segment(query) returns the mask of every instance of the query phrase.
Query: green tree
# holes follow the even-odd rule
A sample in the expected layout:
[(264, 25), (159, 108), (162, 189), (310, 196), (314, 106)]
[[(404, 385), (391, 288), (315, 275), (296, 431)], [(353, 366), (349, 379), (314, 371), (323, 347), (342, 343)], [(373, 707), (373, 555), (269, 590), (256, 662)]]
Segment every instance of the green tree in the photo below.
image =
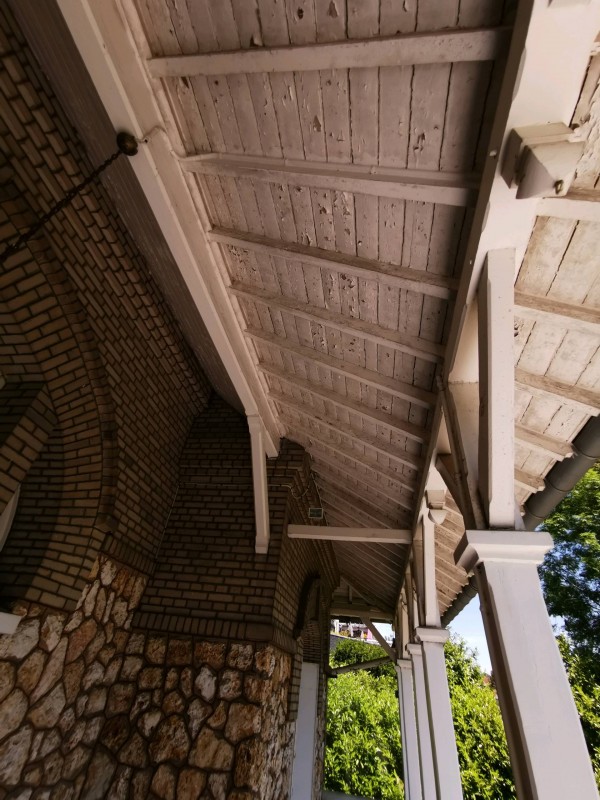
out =
[(445, 645), (446, 663), (463, 790), (465, 800), (508, 800), (516, 797), (504, 729), (495, 693), (465, 642), (454, 635)]
[[(398, 800), (404, 797), (402, 781), (402, 760), (397, 699), (397, 683), (394, 667), (390, 664), (381, 667), (345, 674), (329, 682), (326, 755), (325, 760), (325, 788), (385, 800)], [(494, 692), (463, 641), (455, 637), (446, 645), (447, 666), (465, 800), (507, 800), (515, 797), (504, 731)], [(331, 658), (333, 667), (372, 660), (383, 655), (381, 648), (350, 640), (338, 645)]]
[(600, 683), (600, 465), (595, 465), (566, 496), (541, 527), (552, 535), (555, 546), (546, 556), (540, 570), (545, 598), (550, 614), (561, 617), (573, 649), (580, 659), (580, 665), (595, 676), (596, 681)]
[[(402, 754), (400, 737), (396, 677), (394, 667), (390, 664), (383, 667), (346, 673), (328, 682), (327, 726), (325, 762), (325, 789), (384, 800), (405, 800), (402, 776)], [(339, 643), (331, 658), (332, 667), (376, 659), (386, 655), (380, 647), (352, 640)]]

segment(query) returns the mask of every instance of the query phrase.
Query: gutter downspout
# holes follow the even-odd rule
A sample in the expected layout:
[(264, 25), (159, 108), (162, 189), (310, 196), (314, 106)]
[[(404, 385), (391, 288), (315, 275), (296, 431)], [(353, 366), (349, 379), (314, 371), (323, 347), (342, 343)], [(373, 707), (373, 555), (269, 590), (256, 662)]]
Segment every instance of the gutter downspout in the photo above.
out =
[[(574, 457), (556, 463), (545, 477), (545, 488), (540, 492), (534, 494), (525, 502), (523, 521), (526, 530), (533, 530), (539, 526), (590, 468), (600, 459), (600, 416), (590, 418), (573, 442)], [(447, 627), (477, 593), (475, 578), (471, 576), (468, 582), (442, 617), (442, 625)]]

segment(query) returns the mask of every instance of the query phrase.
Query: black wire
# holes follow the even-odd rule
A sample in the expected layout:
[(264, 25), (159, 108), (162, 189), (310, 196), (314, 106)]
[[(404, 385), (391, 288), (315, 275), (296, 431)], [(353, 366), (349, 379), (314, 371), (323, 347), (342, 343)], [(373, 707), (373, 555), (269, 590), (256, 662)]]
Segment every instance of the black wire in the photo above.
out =
[(125, 154), (122, 149), (118, 149), (78, 185), (69, 190), (65, 196), (55, 205), (50, 209), (26, 231), (18, 236), (11, 244), (7, 245), (0, 254), (0, 264), (4, 264), (6, 260), (23, 248), (26, 243), (45, 226), (47, 222), (63, 209), (70, 204), (73, 199), (83, 190), (88, 186), (109, 166), (117, 160), (120, 156)]

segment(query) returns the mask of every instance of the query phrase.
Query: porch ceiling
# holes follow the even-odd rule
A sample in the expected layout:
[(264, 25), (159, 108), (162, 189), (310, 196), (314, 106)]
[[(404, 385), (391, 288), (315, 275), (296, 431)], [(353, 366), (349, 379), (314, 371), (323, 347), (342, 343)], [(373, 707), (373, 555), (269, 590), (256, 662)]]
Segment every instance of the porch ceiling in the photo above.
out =
[[(262, 414), (266, 429), (301, 443), (313, 457), (313, 471), (328, 521), (336, 525), (410, 528), (419, 514), (425, 469), (435, 447), (440, 413), (438, 378), (447, 377), (446, 347), (460, 321), (467, 295), (456, 296), (470, 269), (466, 254), (479, 193), (511, 37), (512, 3), (424, 0), (405, 4), (375, 0), (119, 0), (113, 4), (89, 4), (87, 12), (105, 38), (136, 125), (153, 147), (160, 180), (174, 186), (171, 203), (213, 307), (226, 330), (240, 378)], [(515, 492), (520, 503), (542, 486), (545, 475), (598, 407), (600, 274), (597, 249), (599, 223), (595, 203), (600, 161), (597, 88), (586, 84), (576, 115), (582, 131), (589, 139), (571, 199), (543, 201), (516, 283), (516, 429)], [(397, 601), (408, 553), (405, 545), (334, 544), (342, 577), (370, 603), (392, 612)], [(458, 507), (449, 496), (447, 517), (437, 536), (437, 578), (442, 610), (448, 607), (468, 577), (454, 566), (452, 553), (465, 528)], [(73, 31), (75, 12), (66, 0), (60, 4)]]

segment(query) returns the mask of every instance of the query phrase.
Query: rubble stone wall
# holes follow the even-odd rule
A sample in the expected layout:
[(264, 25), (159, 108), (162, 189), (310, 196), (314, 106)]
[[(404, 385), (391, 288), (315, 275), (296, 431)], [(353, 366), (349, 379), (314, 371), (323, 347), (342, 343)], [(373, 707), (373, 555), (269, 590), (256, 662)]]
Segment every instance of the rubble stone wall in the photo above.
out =
[(267, 644), (244, 642), (216, 642), (130, 630), (132, 615), (146, 584), (145, 577), (101, 556), (77, 608), (71, 615), (31, 605), (19, 609), (25, 616), (14, 635), (0, 638), (0, 799), (5, 800), (53, 800), (142, 798), (228, 800), (282, 800), (289, 795), (294, 726), (286, 719), (292, 657)]

